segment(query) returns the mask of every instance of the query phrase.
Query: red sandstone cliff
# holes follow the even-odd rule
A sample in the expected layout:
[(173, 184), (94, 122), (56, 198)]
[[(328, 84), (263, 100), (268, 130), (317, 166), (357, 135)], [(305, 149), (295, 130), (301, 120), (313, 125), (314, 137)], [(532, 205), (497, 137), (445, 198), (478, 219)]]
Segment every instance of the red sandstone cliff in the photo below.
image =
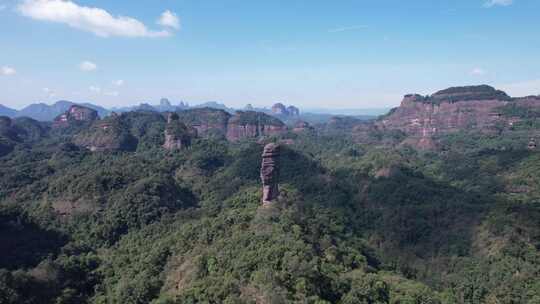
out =
[(488, 86), (474, 86), (472, 87), (460, 87), (447, 89), (426, 97), (418, 95), (406, 95), (399, 107), (394, 109), (387, 115), (375, 123), (376, 127), (385, 130), (401, 130), (407, 135), (405, 142), (421, 149), (433, 149), (436, 144), (434, 140), (436, 136), (461, 131), (474, 130), (487, 133), (497, 132), (502, 128), (510, 128), (522, 119), (505, 110), (510, 106), (524, 108), (540, 108), (540, 97), (511, 98), (505, 93)]
[(229, 119), (227, 127), (227, 132), (226, 136), (229, 141), (237, 141), (246, 138), (254, 138), (277, 135), (285, 133), (287, 129), (286, 125), (278, 119), (260, 112), (246, 111), (245, 112), (239, 111)]

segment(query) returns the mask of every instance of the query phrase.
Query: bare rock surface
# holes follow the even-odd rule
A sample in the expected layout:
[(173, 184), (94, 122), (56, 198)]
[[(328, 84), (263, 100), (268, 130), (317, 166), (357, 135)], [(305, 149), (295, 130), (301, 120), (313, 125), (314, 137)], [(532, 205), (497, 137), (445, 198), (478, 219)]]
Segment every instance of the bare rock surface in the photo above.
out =
[(280, 147), (278, 144), (270, 143), (264, 147), (264, 150), (262, 156), (262, 161), (260, 174), (263, 186), (263, 195), (262, 200), (263, 204), (267, 204), (272, 202), (276, 200), (279, 196), (279, 167)]

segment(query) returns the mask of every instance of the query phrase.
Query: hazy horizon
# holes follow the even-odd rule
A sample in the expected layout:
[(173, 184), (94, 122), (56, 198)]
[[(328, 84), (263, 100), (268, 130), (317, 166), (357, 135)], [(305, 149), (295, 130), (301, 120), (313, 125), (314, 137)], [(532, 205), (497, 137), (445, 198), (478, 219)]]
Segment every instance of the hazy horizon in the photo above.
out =
[(214, 100), (240, 109), (249, 103), (256, 107), (268, 107), (279, 101), (305, 108), (356, 109), (387, 108), (397, 106), (406, 93), (428, 94), (452, 86), (488, 84), (515, 96), (540, 95), (540, 62), (536, 59), (540, 44), (537, 29), (536, 13), (540, 8), (540, 2), (531, 0), (464, 0), (441, 2), (422, 0), (411, 2), (389, 1), (346, 1), (339, 3), (316, 1), (275, 1), (271, 2), (217, 1), (140, 1), (128, 4), (122, 1), (0, 0), (0, 25), (3, 29), (0, 50), (0, 104), (17, 109), (36, 102), (53, 103), (58, 100), (84, 101), (108, 108), (130, 106), (145, 102), (155, 103), (164, 95), (175, 104), (184, 99), (194, 104)]
[[(366, 108), (351, 108), (329, 107), (306, 107), (299, 110), (304, 113), (319, 114), (324, 114), (345, 115), (349, 114), (348, 112), (359, 112), (363, 115), (369, 112), (378, 113), (382, 111), (388, 111), (392, 107)], [(44, 102), (39, 101), (31, 103), (18, 107), (11, 107), (5, 104), (0, 103), (0, 105), (19, 111), (20, 111), (29, 106), (39, 104), (43, 104), (51, 106), (59, 102), (70, 102), (81, 105), (86, 104), (90, 104), (102, 107), (108, 110), (114, 110), (140, 106), (142, 104), (148, 104), (152, 106), (159, 106), (160, 100), (156, 101), (149, 101), (131, 104), (123, 106), (103, 106), (91, 101), (61, 99)], [(179, 101), (174, 101), (167, 98), (172, 106), (178, 106), (182, 102), (186, 103), (191, 107), (197, 107), (202, 106), (208, 103), (215, 102), (236, 110), (242, 110), (247, 104), (241, 107), (233, 107), (219, 101), (206, 101), (192, 102), (183, 100)], [(281, 101), (277, 101), (261, 106), (253, 106), (257, 109), (263, 109), (270, 110), (273, 105)], [(352, 115), (356, 115), (359, 113), (350, 113)], [(286, 106), (291, 105), (295, 105), (293, 104), (286, 104)]]

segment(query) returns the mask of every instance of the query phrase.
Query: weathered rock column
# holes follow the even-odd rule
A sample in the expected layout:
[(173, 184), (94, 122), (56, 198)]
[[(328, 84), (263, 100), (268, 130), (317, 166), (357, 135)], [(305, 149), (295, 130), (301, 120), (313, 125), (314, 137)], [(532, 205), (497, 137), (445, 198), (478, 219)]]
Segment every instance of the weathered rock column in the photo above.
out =
[(279, 165), (280, 147), (276, 144), (272, 143), (265, 146), (262, 156), (262, 160), (261, 169), (260, 173), (263, 186), (263, 195), (262, 200), (263, 204), (267, 204), (277, 199), (279, 195), (279, 189), (278, 185), (279, 179)]

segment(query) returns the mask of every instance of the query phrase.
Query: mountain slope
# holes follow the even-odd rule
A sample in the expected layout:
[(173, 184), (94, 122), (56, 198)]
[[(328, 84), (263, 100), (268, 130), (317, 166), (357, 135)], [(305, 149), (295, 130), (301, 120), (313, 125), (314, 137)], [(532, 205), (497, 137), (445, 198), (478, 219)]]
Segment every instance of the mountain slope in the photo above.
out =
[(6, 116), (12, 118), (16, 116), (17, 112), (17, 110), (9, 108), (0, 104), (0, 116)]

